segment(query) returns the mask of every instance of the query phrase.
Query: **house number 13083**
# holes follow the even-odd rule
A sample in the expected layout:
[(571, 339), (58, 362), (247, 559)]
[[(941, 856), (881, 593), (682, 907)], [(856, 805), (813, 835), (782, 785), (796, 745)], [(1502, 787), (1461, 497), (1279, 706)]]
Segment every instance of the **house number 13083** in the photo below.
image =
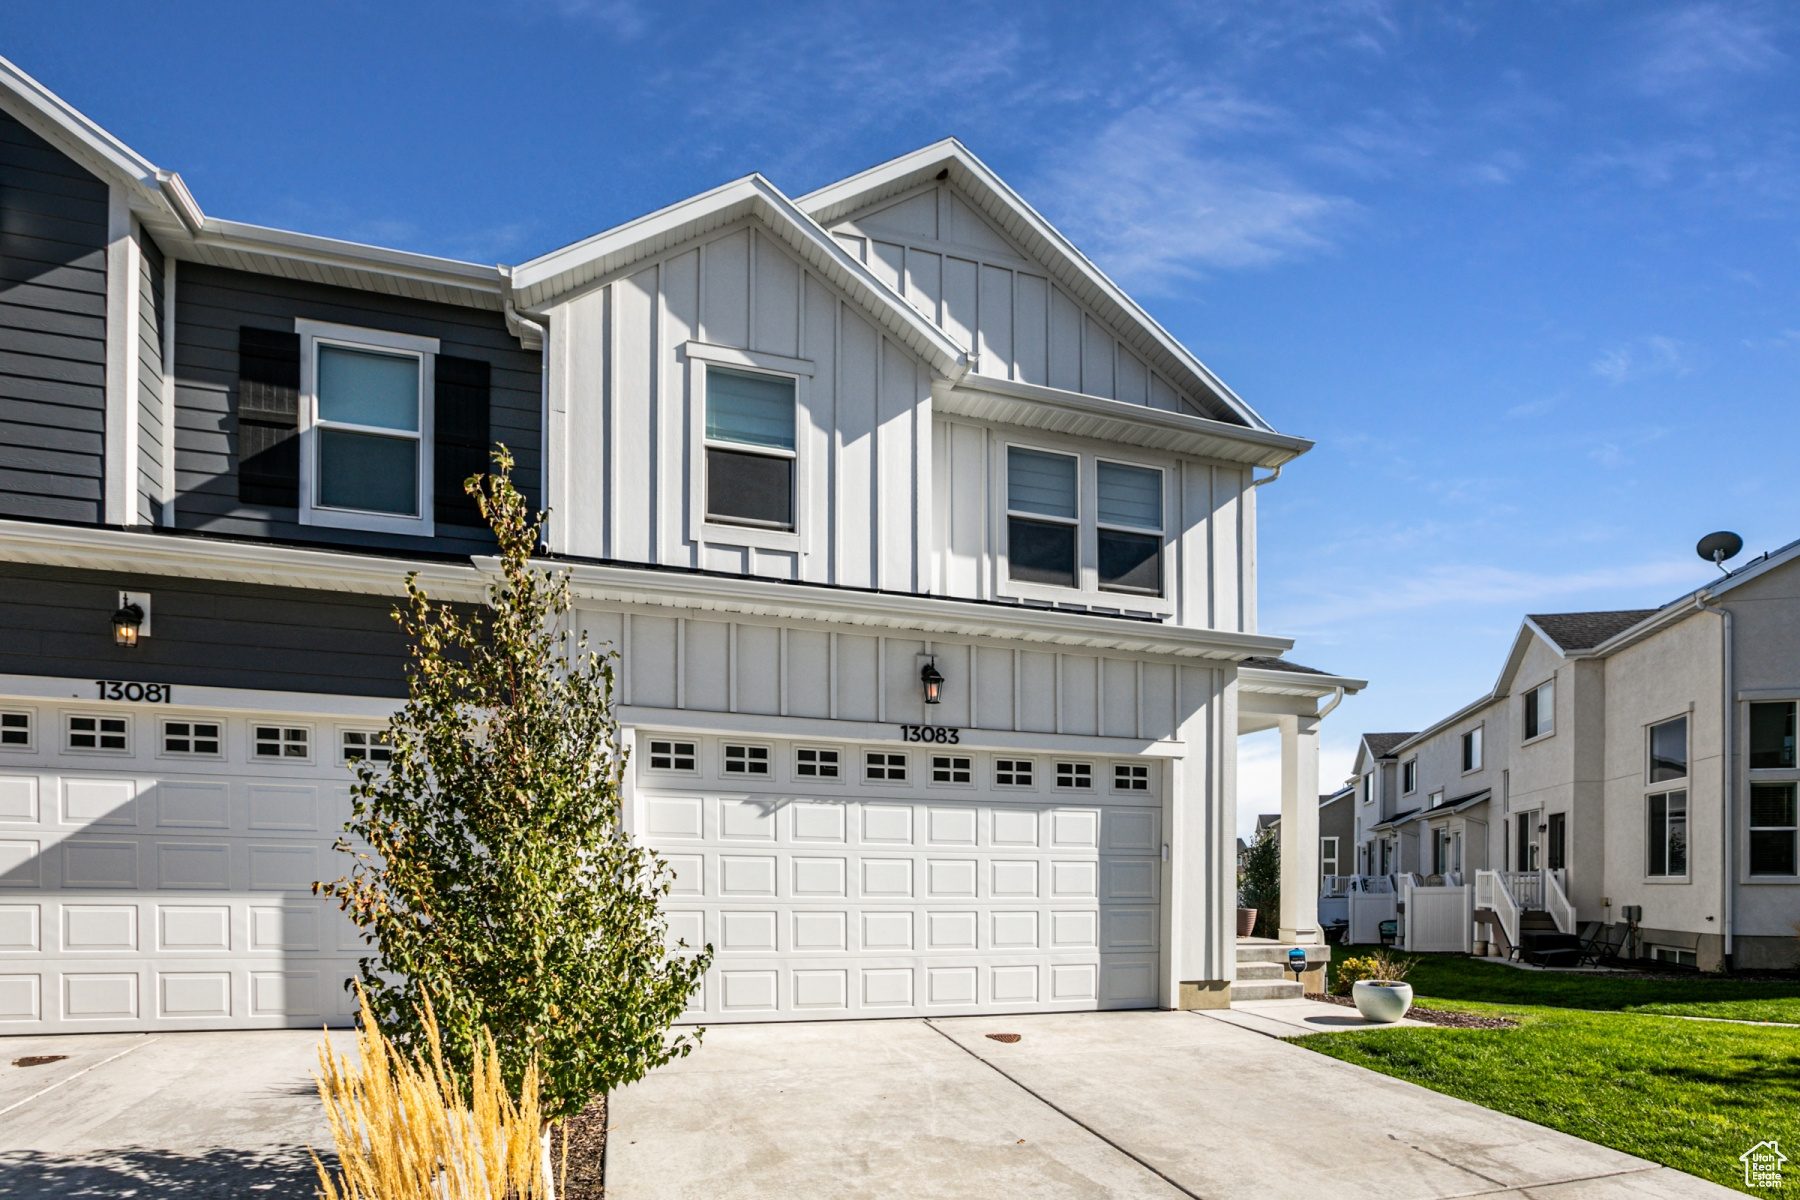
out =
[(943, 744), (959, 744), (960, 728), (925, 725), (908, 725), (904, 724), (900, 726), (902, 731), (901, 740), (909, 742), (927, 742)]

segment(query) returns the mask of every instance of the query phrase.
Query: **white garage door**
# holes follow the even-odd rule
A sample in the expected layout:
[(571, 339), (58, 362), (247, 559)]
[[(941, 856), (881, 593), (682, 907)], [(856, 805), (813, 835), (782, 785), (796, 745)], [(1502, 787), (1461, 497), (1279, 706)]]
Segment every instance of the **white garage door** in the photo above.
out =
[(687, 1019), (714, 1022), (1152, 1007), (1157, 1004), (1161, 811), (1154, 799), (1155, 766), (1106, 760), (764, 743), (640, 736), (636, 762), (638, 828), (678, 874), (668, 905), (671, 934), (695, 946), (711, 942), (717, 956)]
[(378, 726), (289, 713), (254, 715), (153, 705), (58, 706), (0, 701), (0, 769), (0, 1033), (296, 1027), (343, 1023), (350, 1011), (340, 984), (353, 973), (362, 945), (333, 902), (312, 896), (311, 883), (343, 874), (349, 861), (330, 849), (349, 812), (345, 745), (355, 754)]

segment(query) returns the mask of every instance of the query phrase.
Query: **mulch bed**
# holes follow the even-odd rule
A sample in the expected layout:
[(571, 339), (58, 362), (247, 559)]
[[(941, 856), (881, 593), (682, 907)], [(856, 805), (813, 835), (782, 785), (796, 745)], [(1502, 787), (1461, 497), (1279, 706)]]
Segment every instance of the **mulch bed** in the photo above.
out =
[[(551, 1149), (553, 1166), (558, 1174), (557, 1200), (604, 1200), (603, 1174), (606, 1133), (606, 1099), (602, 1097), (591, 1104), (579, 1114), (553, 1127)], [(566, 1172), (564, 1168), (565, 1147), (567, 1153)]]
[[(1450, 1028), (1495, 1029), (1515, 1028), (1519, 1022), (1511, 1018), (1488, 1016), (1458, 1011), (1432, 1009), (1414, 1005), (1405, 1013), (1407, 1018), (1433, 1025)], [(1306, 998), (1347, 1007), (1355, 1007), (1352, 997), (1326, 994), (1313, 994)]]

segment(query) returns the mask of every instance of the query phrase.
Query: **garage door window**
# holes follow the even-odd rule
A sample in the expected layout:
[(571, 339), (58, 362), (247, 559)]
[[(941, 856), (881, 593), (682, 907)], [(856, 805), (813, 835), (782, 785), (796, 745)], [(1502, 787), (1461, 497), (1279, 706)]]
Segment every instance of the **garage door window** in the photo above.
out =
[(353, 762), (366, 759), (373, 762), (390, 762), (392, 758), (392, 746), (390, 734), (386, 731), (347, 730), (342, 732), (341, 745), (341, 754), (343, 762)]
[(724, 772), (729, 775), (742, 775), (766, 777), (770, 775), (770, 753), (768, 748), (763, 746), (725, 745), (724, 750)]
[(1121, 763), (1114, 766), (1114, 788), (1118, 791), (1130, 791), (1143, 792), (1148, 790), (1148, 767), (1144, 764), (1131, 764)]
[(801, 748), (796, 751), (796, 775), (802, 778), (837, 781), (840, 777), (839, 751), (833, 749)]
[(686, 773), (694, 773), (697, 768), (696, 746), (694, 742), (653, 739), (650, 743), (649, 763), (652, 770)]
[(1087, 763), (1071, 762), (1057, 762), (1056, 767), (1056, 787), (1060, 789), (1081, 790), (1092, 790), (1093, 784), (1092, 765)]
[(24, 712), (0, 712), (0, 747), (12, 749), (31, 749), (33, 745), (31, 714)]
[(125, 716), (71, 715), (67, 717), (66, 746), (71, 751), (130, 753), (130, 718)]
[(254, 755), (260, 759), (306, 760), (310, 755), (310, 730), (304, 727), (256, 726), (254, 730)]
[(1033, 760), (998, 758), (995, 762), (995, 785), (1003, 787), (1029, 787), (1033, 786), (1034, 766)]
[(965, 756), (935, 755), (932, 758), (932, 783), (937, 784), (968, 785), (972, 782), (971, 758)]
[(197, 756), (219, 756), (221, 747), (220, 724), (211, 722), (164, 721), (162, 725), (162, 750), (165, 755)]
[(907, 757), (904, 753), (867, 752), (865, 758), (865, 780), (872, 782), (903, 782), (907, 780)]

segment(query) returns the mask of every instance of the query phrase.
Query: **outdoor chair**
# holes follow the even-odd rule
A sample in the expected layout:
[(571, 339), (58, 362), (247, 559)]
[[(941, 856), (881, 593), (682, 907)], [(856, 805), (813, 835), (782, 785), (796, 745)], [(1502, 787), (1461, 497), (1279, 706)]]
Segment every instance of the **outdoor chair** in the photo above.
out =
[(1616, 937), (1611, 929), (1600, 921), (1588, 922), (1580, 940), (1580, 947), (1582, 954), (1582, 965), (1599, 966), (1608, 960), (1617, 958), (1625, 935), (1623, 928), (1619, 928)]
[(1393, 946), (1397, 939), (1397, 920), (1389, 919), (1380, 922), (1378, 928), (1380, 943), (1384, 946)]

